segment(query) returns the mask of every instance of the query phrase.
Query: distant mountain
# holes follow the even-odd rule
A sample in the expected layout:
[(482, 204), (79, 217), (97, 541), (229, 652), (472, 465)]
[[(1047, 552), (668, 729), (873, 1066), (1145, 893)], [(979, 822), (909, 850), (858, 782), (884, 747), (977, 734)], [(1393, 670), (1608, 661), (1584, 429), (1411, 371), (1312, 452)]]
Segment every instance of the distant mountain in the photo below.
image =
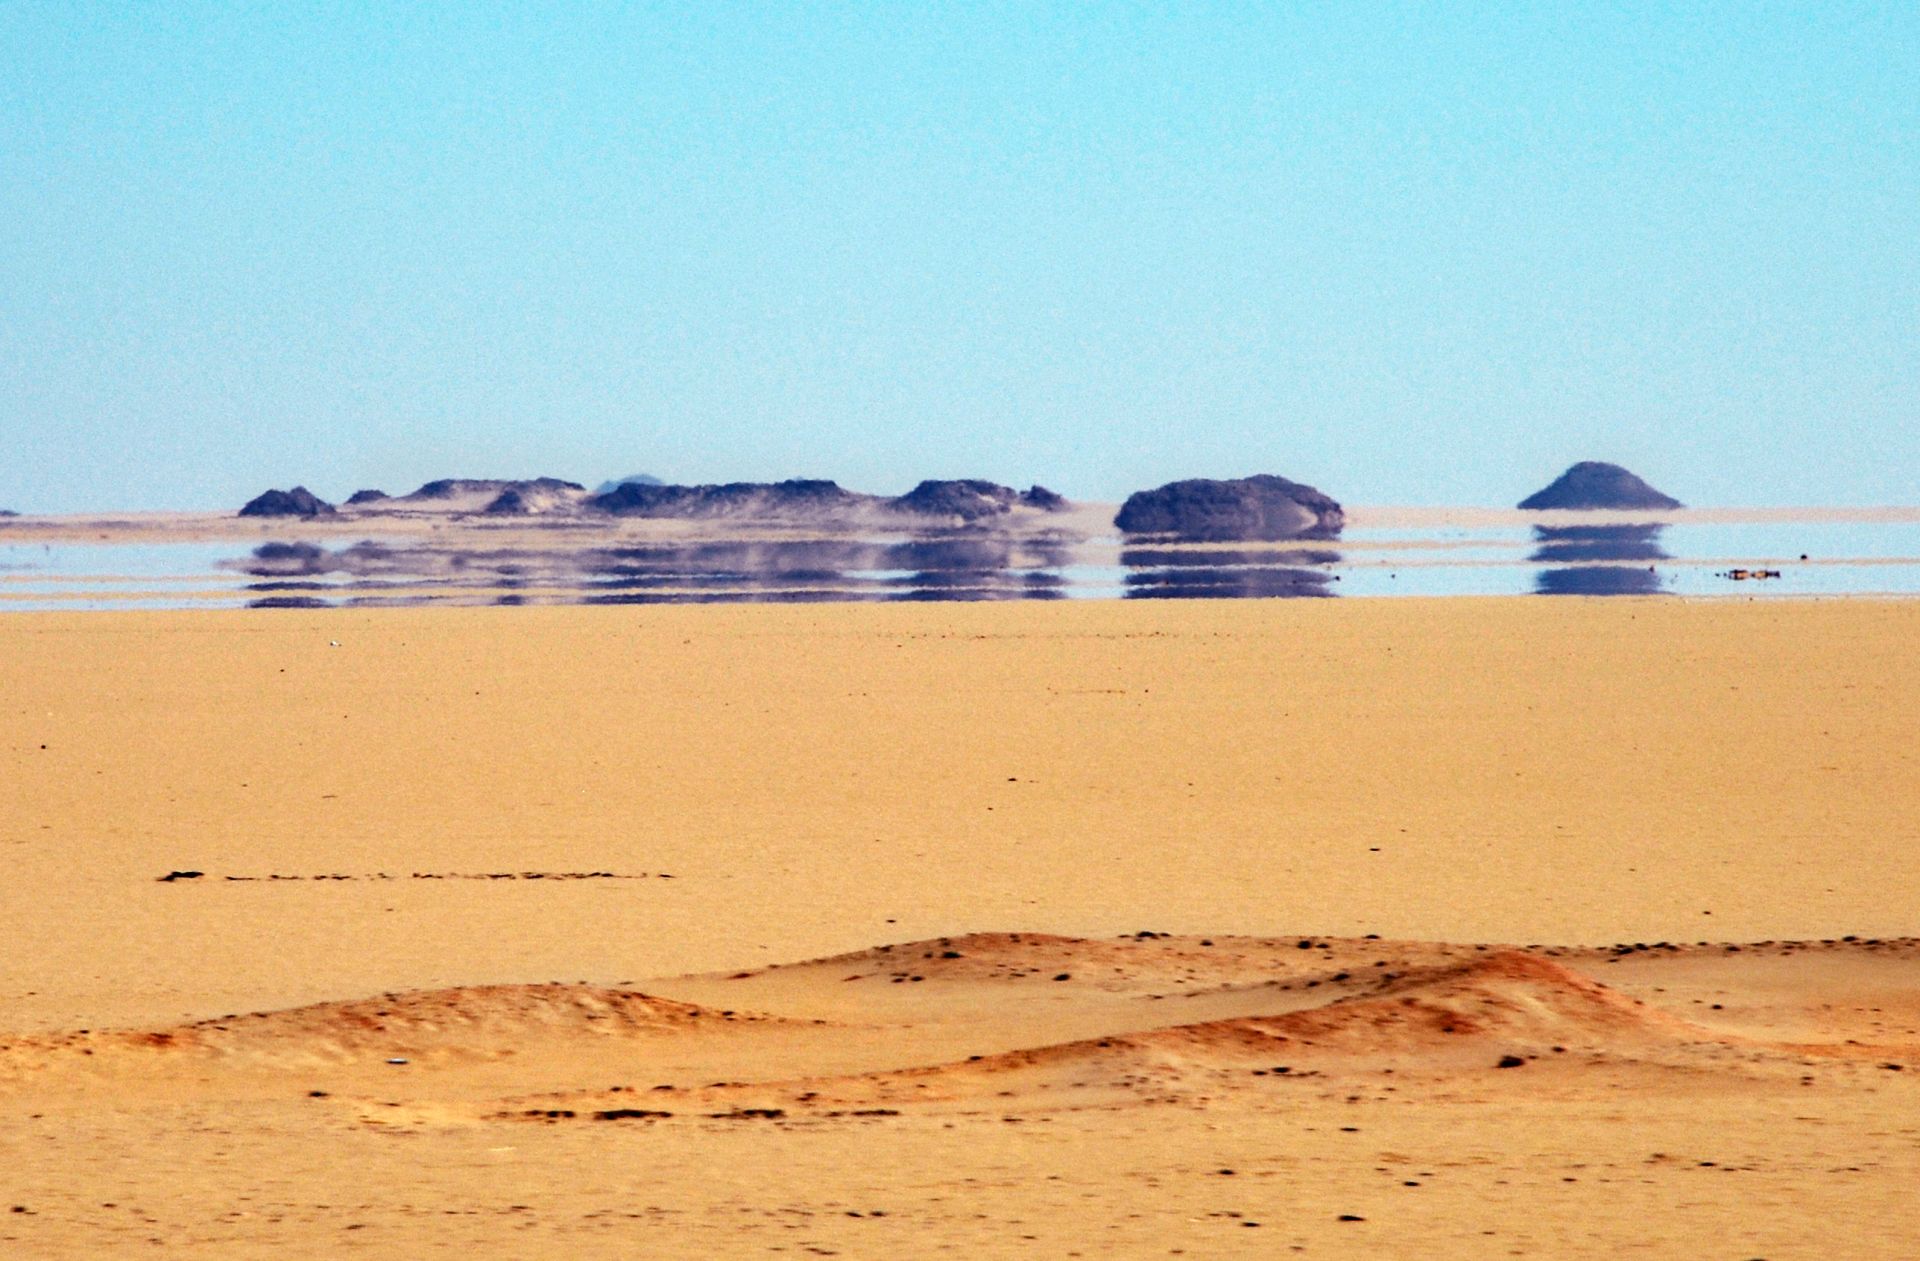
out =
[(354, 492), (345, 502), (347, 506), (356, 506), (388, 500), (390, 496), (384, 491), (377, 489), (364, 489)]
[(1521, 510), (1554, 510), (1676, 509), (1683, 506), (1679, 501), (1657, 490), (1623, 467), (1610, 463), (1587, 461), (1573, 465), (1548, 486), (1521, 501), (1518, 506)]
[(622, 485), (631, 484), (650, 486), (666, 485), (661, 479), (642, 473), (636, 473), (601, 483), (593, 492), (596, 496), (610, 494)]
[(1340, 503), (1316, 489), (1272, 474), (1229, 480), (1187, 479), (1130, 495), (1115, 518), (1115, 526), (1129, 534), (1165, 535), (1190, 541), (1229, 541), (1332, 537), (1344, 527), (1344, 514)]
[(303, 486), (296, 486), (289, 490), (271, 489), (249, 501), (238, 513), (243, 517), (277, 517), (294, 516), (307, 518), (335, 515), (337, 510), (334, 505), (317, 497)]

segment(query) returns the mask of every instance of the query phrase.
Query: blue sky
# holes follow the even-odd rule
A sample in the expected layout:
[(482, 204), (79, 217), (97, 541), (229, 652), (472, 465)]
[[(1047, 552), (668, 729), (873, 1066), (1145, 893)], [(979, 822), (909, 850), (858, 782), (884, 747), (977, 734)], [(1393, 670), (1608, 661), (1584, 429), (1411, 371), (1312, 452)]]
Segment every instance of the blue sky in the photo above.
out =
[(902, 5), (234, 6), (0, 5), (0, 505), (31, 511), (234, 506), (265, 486), (304, 482), (328, 497), (448, 475), (602, 477), (639, 470), (682, 481), (828, 476), (859, 489), (897, 492), (923, 476), (979, 475), (1101, 499), (1180, 476), (1282, 472), (1356, 503), (1509, 504), (1579, 458), (1617, 459), (1690, 503), (1920, 503), (1920, 13), (1919, 5)]

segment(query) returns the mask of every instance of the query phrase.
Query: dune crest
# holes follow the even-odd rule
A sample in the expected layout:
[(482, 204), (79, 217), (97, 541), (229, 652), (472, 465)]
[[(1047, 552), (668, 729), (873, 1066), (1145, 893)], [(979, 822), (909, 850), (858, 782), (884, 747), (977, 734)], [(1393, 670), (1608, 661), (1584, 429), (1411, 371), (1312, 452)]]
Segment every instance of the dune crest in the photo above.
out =
[(134, 1057), (176, 1056), (209, 1057), (265, 1068), (399, 1058), (488, 1059), (514, 1054), (516, 1048), (534, 1042), (667, 1036), (737, 1025), (775, 1022), (773, 1017), (711, 1009), (630, 990), (582, 984), (549, 983), (486, 985), (415, 991), (213, 1018), (159, 1029), (83, 1031), (0, 1041), (0, 1070), (29, 1071), (83, 1058), (99, 1063)]

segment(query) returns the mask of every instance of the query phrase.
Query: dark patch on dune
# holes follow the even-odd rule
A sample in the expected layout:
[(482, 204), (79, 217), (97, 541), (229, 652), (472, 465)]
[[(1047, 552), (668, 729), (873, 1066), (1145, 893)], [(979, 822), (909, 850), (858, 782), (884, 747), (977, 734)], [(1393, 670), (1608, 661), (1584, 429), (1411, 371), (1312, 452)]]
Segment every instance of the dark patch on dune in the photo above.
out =
[(1611, 463), (1588, 461), (1574, 464), (1548, 486), (1521, 501), (1518, 507), (1524, 510), (1587, 510), (1676, 509), (1683, 506), (1679, 501), (1659, 491), (1628, 470)]
[(1241, 541), (1334, 537), (1344, 525), (1344, 512), (1337, 502), (1315, 488), (1280, 477), (1262, 474), (1237, 480), (1187, 479), (1130, 495), (1115, 518), (1115, 526), (1129, 534), (1161, 535), (1192, 541)]
[(337, 512), (334, 505), (319, 498), (303, 486), (296, 486), (289, 490), (271, 489), (249, 501), (238, 513), (243, 517), (264, 517), (295, 516), (308, 518), (333, 515)]

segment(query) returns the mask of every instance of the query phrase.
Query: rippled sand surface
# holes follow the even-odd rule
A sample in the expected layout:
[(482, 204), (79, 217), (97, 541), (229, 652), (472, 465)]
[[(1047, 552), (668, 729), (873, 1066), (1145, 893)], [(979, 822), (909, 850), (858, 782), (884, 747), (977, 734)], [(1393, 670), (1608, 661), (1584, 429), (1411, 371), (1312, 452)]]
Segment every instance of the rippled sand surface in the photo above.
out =
[(1907, 1257), (1920, 1226), (1920, 927), (1916, 927), (1920, 603), (1901, 601), (1441, 600), (27, 614), (0, 618), (0, 910), (0, 1157), (11, 1171), (0, 1239), (9, 1256), (115, 1255), (163, 1244), (186, 1255), (1189, 1255)]

